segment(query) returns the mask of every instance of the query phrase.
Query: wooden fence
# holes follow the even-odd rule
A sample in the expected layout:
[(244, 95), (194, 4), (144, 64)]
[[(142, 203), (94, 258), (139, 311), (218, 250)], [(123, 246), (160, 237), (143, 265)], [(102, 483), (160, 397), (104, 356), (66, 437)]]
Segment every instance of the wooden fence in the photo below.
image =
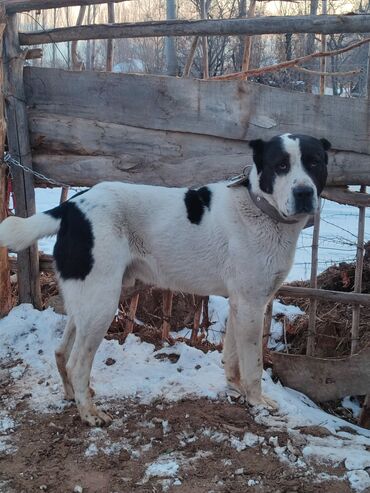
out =
[[(87, 72), (28, 67), (23, 70), (24, 60), (32, 55), (20, 47), (35, 44), (86, 39), (112, 39), (117, 37), (243, 35), (295, 32), (316, 33), (341, 33), (370, 32), (370, 15), (277, 17), (222, 20), (176, 21), (80, 26), (35, 32), (18, 33), (15, 13), (35, 9), (104, 3), (96, 0), (6, 0), (1, 3), (6, 12), (0, 10), (0, 40), (5, 26), (3, 57), (8, 149), (11, 155), (23, 165), (56, 181), (75, 186), (90, 186), (102, 180), (117, 180), (173, 186), (194, 186), (227, 178), (239, 173), (252, 160), (248, 140), (256, 138), (267, 138), (280, 133), (299, 132), (327, 138), (333, 145), (329, 165), (328, 187), (324, 192), (324, 197), (363, 208), (370, 203), (365, 187), (370, 184), (370, 106), (362, 100), (286, 91), (242, 80), (198, 80), (160, 76)], [(340, 301), (354, 305), (353, 340), (357, 338), (359, 306), (370, 306), (370, 295), (361, 294), (361, 257), (363, 239), (359, 243), (355, 293), (341, 293), (310, 288), (281, 287), (278, 295)], [(41, 306), (39, 279), (40, 262), (37, 250), (33, 247), (18, 255), (17, 265), (20, 301)], [(35, 210), (34, 186), (44, 186), (43, 181), (18, 168), (13, 169), (13, 179), (17, 214), (23, 216), (31, 215)], [(0, 250), (0, 287), (4, 293), (9, 275), (9, 263)], [(336, 187), (344, 185), (362, 185), (362, 193), (349, 192)], [(41, 258), (41, 269), (51, 269), (51, 258)], [(0, 312), (6, 312), (10, 305), (1, 300)], [(166, 312), (171, 311), (171, 300), (165, 295)], [(0, 103), (0, 133), (4, 134), (2, 123), (2, 107)], [(0, 203), (0, 215), (5, 205)], [(132, 304), (134, 311), (137, 297)], [(4, 195), (0, 189), (0, 201)]]

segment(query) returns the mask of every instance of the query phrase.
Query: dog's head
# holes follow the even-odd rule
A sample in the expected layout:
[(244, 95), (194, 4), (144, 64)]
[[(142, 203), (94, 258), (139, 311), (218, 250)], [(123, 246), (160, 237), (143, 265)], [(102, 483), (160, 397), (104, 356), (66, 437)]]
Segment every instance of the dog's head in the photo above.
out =
[(332, 145), (325, 139), (317, 139), (311, 136), (295, 134), (284, 134), (265, 141), (258, 139), (250, 142), (253, 152), (253, 159), (255, 164), (252, 168), (249, 179), (251, 189), (254, 193), (264, 197), (285, 218), (315, 213), (318, 205), (318, 198), (325, 185), (327, 177), (327, 167), (328, 157), (327, 152)]

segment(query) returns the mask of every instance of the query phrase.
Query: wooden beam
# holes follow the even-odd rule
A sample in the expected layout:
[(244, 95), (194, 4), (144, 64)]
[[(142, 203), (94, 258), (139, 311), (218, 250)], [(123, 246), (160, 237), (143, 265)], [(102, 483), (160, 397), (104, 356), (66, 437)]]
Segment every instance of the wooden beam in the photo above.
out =
[[(7, 27), (4, 41), (5, 88), (8, 145), (10, 154), (26, 166), (32, 167), (32, 161), (29, 137), (28, 123), (23, 81), (23, 66), (26, 53), (20, 50), (17, 37), (18, 30), (16, 14), (8, 17)], [(39, 278), (39, 267), (37, 245), (34, 245), (18, 254), (18, 279), (19, 301), (23, 303), (31, 303), (37, 308), (41, 309), (42, 305)], [(35, 199), (32, 174), (25, 173), (21, 168), (13, 169), (13, 187), (16, 200), (16, 215), (23, 217), (27, 217), (35, 213)]]
[(358, 207), (370, 207), (370, 194), (366, 193), (356, 192), (351, 191), (347, 189), (332, 187), (328, 187), (322, 192), (321, 196), (326, 199), (336, 202), (343, 205), (348, 205)]
[(292, 355), (275, 352), (271, 353), (274, 374), (278, 376), (282, 383), (286, 386), (302, 392), (316, 402), (322, 402), (339, 399), (349, 395), (362, 395), (370, 393), (370, 347), (355, 355), (343, 358), (318, 358), (299, 355)]
[(291, 33), (320, 33), (324, 34), (343, 33), (370, 33), (370, 15), (328, 15), (326, 16), (276, 16), (245, 19), (203, 20), (187, 21), (189, 20), (157, 21), (134, 23), (124, 23), (111, 25), (105, 24), (61, 28), (32, 32), (23, 32), (19, 33), (20, 44), (25, 45), (44, 44), (77, 40), (148, 37), (167, 36), (191, 36), (195, 35), (208, 36), (253, 35)]
[[(33, 152), (33, 166), (36, 171), (60, 182), (67, 183), (71, 186), (90, 187), (101, 181), (125, 181), (129, 183), (137, 183), (167, 186), (200, 186), (206, 183), (227, 179), (240, 173), (243, 168), (252, 161), (252, 156), (249, 150), (244, 154), (226, 154), (221, 144), (210, 138), (199, 142), (199, 154), (186, 155), (182, 158), (176, 154), (171, 160), (171, 151), (167, 149), (165, 156), (160, 156), (155, 152), (145, 152), (142, 148), (127, 154), (122, 153), (115, 155), (87, 155), (67, 154), (61, 155), (47, 154), (44, 152)], [(348, 157), (349, 152), (345, 154), (348, 165), (353, 163), (357, 170), (352, 174), (349, 165), (348, 172), (344, 175), (333, 166), (329, 167), (328, 185), (370, 184), (369, 167), (370, 156), (363, 161), (363, 166)], [(216, 149), (220, 149), (218, 156), (212, 152), (208, 156), (203, 154), (202, 143), (211, 145), (215, 144)], [(41, 182), (36, 180), (37, 185), (46, 185)], [(158, 137), (153, 143), (163, 140)], [(122, 136), (122, 143), (127, 142)]]
[[(0, 318), (9, 312), (11, 308), (11, 295), (10, 274), (7, 248), (0, 248)], [(7, 166), (0, 164), (0, 222), (6, 218), (8, 205), (7, 188)], [(0, 91), (0, 160), (4, 153), (6, 133), (6, 129), (4, 101), (3, 93)], [(2, 55), (3, 51), (3, 34), (5, 26), (5, 12), (4, 7), (0, 4), (0, 86), (3, 87), (4, 80), (3, 59)]]
[(283, 285), (278, 291), (276, 295), (278, 297), (306, 298), (327, 301), (331, 301), (335, 303), (352, 304), (358, 304), (364, 306), (370, 306), (370, 295), (350, 292), (342, 292), (329, 290), (308, 288), (293, 286), (287, 286)]
[[(106, 0), (6, 0), (4, 2), (7, 14), (11, 14), (21, 12), (25, 12), (33, 10), (51, 9), (58, 8), (73, 6), (78, 6), (98, 4), (102, 4), (106, 2)], [(130, 0), (109, 0), (113, 3), (118, 3)]]

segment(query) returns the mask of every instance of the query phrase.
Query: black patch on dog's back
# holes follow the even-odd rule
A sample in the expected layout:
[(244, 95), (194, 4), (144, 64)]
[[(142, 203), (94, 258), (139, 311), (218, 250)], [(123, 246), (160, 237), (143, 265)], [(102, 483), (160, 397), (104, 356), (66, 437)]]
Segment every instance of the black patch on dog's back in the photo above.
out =
[(191, 223), (199, 225), (201, 221), (206, 207), (210, 209), (212, 194), (211, 190), (205, 186), (197, 190), (193, 190), (189, 189), (186, 193), (184, 199), (185, 204), (187, 211), (187, 217)]
[(68, 201), (45, 213), (57, 219), (61, 219), (61, 223), (54, 249), (54, 256), (57, 269), (62, 279), (66, 280), (69, 279), (84, 280), (91, 271), (94, 261), (92, 254), (92, 250), (94, 245), (94, 238), (91, 223), (75, 203)]

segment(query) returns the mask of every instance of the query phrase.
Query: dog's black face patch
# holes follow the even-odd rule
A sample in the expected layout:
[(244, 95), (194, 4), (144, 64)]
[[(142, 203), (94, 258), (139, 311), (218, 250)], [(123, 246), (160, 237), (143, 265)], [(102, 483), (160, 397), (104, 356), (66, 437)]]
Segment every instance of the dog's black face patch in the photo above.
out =
[(84, 280), (91, 270), (94, 262), (92, 252), (94, 244), (94, 238), (91, 224), (84, 214), (75, 203), (67, 201), (60, 206), (45, 212), (57, 219), (61, 219), (61, 224), (54, 249), (54, 256), (57, 269), (62, 279), (66, 280), (71, 279)]
[[(256, 165), (259, 176), (259, 184), (262, 191), (268, 194), (272, 194), (276, 177), (280, 175), (288, 174), (291, 169), (290, 154), (285, 150), (282, 138), (278, 136), (266, 142), (260, 139), (251, 141), (250, 144), (253, 150), (253, 159)], [(328, 157), (326, 151), (330, 149), (331, 145), (326, 139), (317, 139), (309, 136), (297, 134), (292, 134), (288, 137), (294, 140), (298, 140), (301, 153), (301, 158), (303, 167), (316, 186), (318, 195), (321, 193), (325, 185), (327, 177), (327, 167)]]
[(259, 180), (260, 189), (267, 194), (272, 194), (274, 182), (277, 175), (283, 175), (288, 173), (291, 165), (289, 154), (284, 150), (281, 139), (278, 137), (273, 137), (270, 141), (266, 142), (260, 139), (251, 141), (250, 144), (253, 150), (253, 158), (256, 165), (258, 174), (260, 175)]
[(212, 194), (211, 190), (207, 187), (202, 187), (197, 190), (193, 190), (189, 189), (185, 194), (184, 200), (187, 211), (187, 217), (191, 223), (199, 225), (201, 221), (206, 207), (210, 209)]
[(310, 176), (316, 187), (318, 195), (320, 195), (326, 183), (327, 177), (327, 169), (328, 157), (327, 152), (331, 147), (330, 142), (325, 139), (321, 139), (319, 140), (309, 136), (297, 134), (291, 136), (291, 138), (298, 139), (301, 153), (301, 158), (303, 166), (308, 175)]

